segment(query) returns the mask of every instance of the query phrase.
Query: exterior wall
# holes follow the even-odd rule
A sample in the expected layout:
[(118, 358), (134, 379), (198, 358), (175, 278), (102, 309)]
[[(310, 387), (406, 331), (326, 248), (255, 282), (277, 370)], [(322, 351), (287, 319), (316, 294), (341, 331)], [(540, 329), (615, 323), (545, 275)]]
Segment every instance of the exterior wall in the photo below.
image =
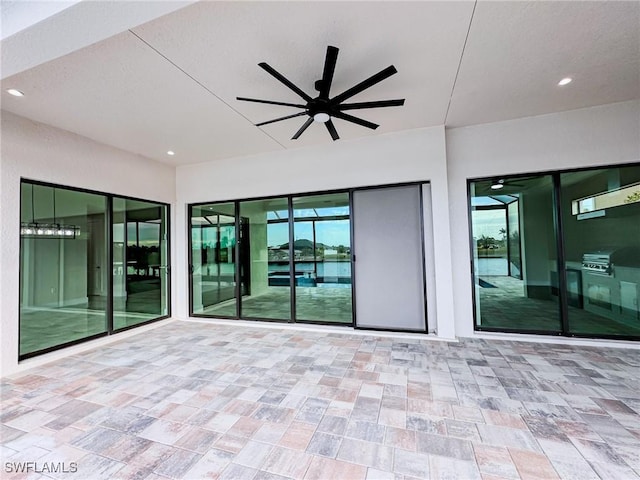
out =
[[(19, 258), (20, 195), (20, 177), (97, 191), (159, 201), (173, 204), (175, 199), (175, 168), (101, 144), (75, 134), (32, 121), (3, 111), (1, 121), (2, 135), (0, 173), (0, 292), (2, 296), (0, 304), (0, 373), (4, 376), (68, 354), (77, 348), (47, 354), (18, 364)], [(172, 237), (175, 237), (175, 225), (172, 221)], [(99, 340), (104, 343), (118, 336)]]
[(447, 178), (444, 127), (434, 127), (334, 143), (321, 147), (298, 149), (181, 167), (176, 171), (177, 203), (177, 223), (185, 230), (179, 230), (176, 240), (178, 260), (175, 264), (178, 270), (176, 287), (178, 299), (173, 315), (183, 319), (188, 317), (188, 289), (186, 219), (188, 203), (229, 200), (340, 189), (345, 188), (419, 181), (431, 181), (431, 202), (433, 207), (434, 255), (435, 276), (438, 280), (434, 301), (430, 302), (429, 328), (437, 330), (438, 337), (454, 338), (452, 311), (453, 293), (451, 286), (451, 259)]
[(451, 224), (451, 247), (455, 254), (452, 259), (453, 271), (453, 289), (456, 293), (454, 305), (455, 329), (456, 336), (463, 337), (473, 336), (472, 289), (470, 274), (469, 232), (467, 198), (467, 179), (523, 173), (548, 171), (640, 162), (640, 102), (632, 101), (515, 120), (447, 130), (446, 140)]
[[(321, 147), (298, 149), (174, 168), (98, 143), (77, 135), (2, 112), (2, 142), (0, 170), (0, 290), (2, 297), (0, 308), (1, 375), (6, 375), (110, 341), (103, 339), (29, 360), (18, 365), (18, 332), (19, 206), (21, 177), (104, 192), (172, 203), (172, 313), (175, 318), (188, 318), (187, 203), (217, 201), (418, 181), (430, 181), (432, 210), (433, 248), (435, 287), (429, 289), (435, 300), (428, 305), (430, 326), (443, 338), (474, 336), (473, 322), (466, 181), (472, 178), (640, 162), (640, 102), (634, 101), (490, 124), (446, 130), (442, 127), (414, 130), (336, 143)], [(150, 326), (120, 335), (134, 334)]]

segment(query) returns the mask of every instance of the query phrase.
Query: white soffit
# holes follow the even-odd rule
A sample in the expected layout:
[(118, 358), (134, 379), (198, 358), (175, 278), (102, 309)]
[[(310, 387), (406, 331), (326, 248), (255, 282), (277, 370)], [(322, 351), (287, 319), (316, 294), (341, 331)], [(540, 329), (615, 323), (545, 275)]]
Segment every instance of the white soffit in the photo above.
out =
[[(256, 65), (265, 61), (311, 96), (317, 96), (313, 83), (321, 78), (327, 46), (332, 45), (340, 49), (330, 96), (336, 95), (392, 64), (397, 68), (398, 73), (351, 98), (351, 102), (406, 98), (405, 106), (348, 112), (381, 125), (375, 131), (337, 119), (334, 123), (342, 139), (443, 124), (453, 82), (473, 9), (472, 2), (203, 2), (133, 29), (135, 33), (249, 119), (256, 123), (296, 113), (300, 109), (236, 101), (237, 96), (301, 103), (301, 98)], [(288, 148), (332, 142), (324, 125), (314, 124), (296, 141), (290, 139), (308, 117), (300, 117), (260, 127)]]
[[(166, 163), (180, 165), (313, 145), (332, 145), (332, 141), (323, 124), (314, 124), (296, 141), (290, 139), (307, 117), (299, 117), (260, 127), (252, 125), (301, 111), (287, 107), (240, 102), (236, 96), (300, 103), (301, 99), (256, 64), (265, 61), (313, 97), (315, 81), (321, 77), (327, 45), (340, 48), (331, 95), (337, 95), (393, 63), (398, 73), (351, 98), (349, 102), (406, 98), (405, 106), (351, 111), (354, 115), (381, 125), (376, 131), (339, 120), (334, 122), (342, 140), (435, 125), (458, 126), (486, 123), (640, 98), (640, 2), (499, 2), (475, 1), (368, 2), (300, 2), (82, 1), (2, 41), (2, 109), (42, 122)], [(25, 91), (22, 99), (9, 96), (7, 87)], [(567, 75), (575, 80), (566, 87), (558, 87), (557, 82)]]
[[(194, 0), (100, 1), (87, 0), (81, 1), (22, 1), (7, 2), (1, 1), (3, 28), (1, 50), (0, 74), (3, 79), (98, 42), (136, 26), (194, 3)], [(5, 24), (13, 34), (9, 36), (4, 33)]]
[[(531, 1), (527, 2), (496, 2), (479, 0), (476, 7), (446, 123), (452, 127), (485, 123), (630, 100), (640, 98), (640, 1), (584, 2)], [(563, 77), (573, 77), (573, 82), (563, 88), (557, 85)]]
[[(22, 73), (8, 80), (19, 86), (26, 96), (18, 99), (5, 97), (2, 108), (31, 119), (58, 127), (119, 148), (167, 163), (175, 164), (204, 162), (213, 159), (258, 153), (282, 148), (276, 142), (164, 59), (128, 31), (112, 38)], [(167, 157), (166, 150), (175, 150), (176, 156)]]
[(0, 9), (0, 21), (1, 31), (0, 38), (4, 39), (30, 27), (41, 21), (58, 13), (78, 3), (80, 0), (61, 1), (63, 0), (51, 1), (35, 1), (13, 0), (3, 0)]

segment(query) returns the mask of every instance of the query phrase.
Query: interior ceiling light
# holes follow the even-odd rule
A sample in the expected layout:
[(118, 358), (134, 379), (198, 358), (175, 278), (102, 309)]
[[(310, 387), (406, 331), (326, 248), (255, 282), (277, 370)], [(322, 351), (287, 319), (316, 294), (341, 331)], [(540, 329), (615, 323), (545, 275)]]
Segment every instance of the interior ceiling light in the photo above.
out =
[(11, 95), (17, 97), (23, 97), (24, 95), (24, 93), (16, 89), (15, 89), (11, 88), (13, 89), (9, 89), (5, 90)]
[(57, 223), (55, 209), (56, 189), (53, 187), (53, 221), (50, 223), (41, 223), (35, 221), (34, 186), (32, 184), (31, 196), (32, 218), (30, 223), (24, 222), (21, 223), (20, 234), (22, 237), (29, 238), (74, 239), (78, 238), (80, 234), (80, 227), (75, 225), (66, 225)]
[(490, 188), (494, 190), (498, 190), (503, 188), (504, 186), (504, 181), (503, 179), (499, 179), (501, 180), (493, 181)]
[(265, 62), (257, 64), (263, 69), (303, 99), (306, 103), (292, 103), (259, 99), (242, 97), (237, 97), (237, 100), (298, 108), (304, 109), (301, 112), (256, 124), (256, 127), (304, 115), (309, 117), (291, 139), (296, 140), (313, 122), (323, 123), (334, 141), (340, 138), (332, 121), (334, 117), (372, 129), (376, 129), (379, 125), (343, 112), (347, 110), (400, 106), (404, 105), (404, 99), (373, 101), (353, 103), (341, 103), (355, 95), (397, 73), (396, 67), (391, 65), (338, 95), (330, 98), (330, 90), (336, 65), (339, 48), (328, 45), (326, 54), (322, 78), (316, 81), (314, 85), (319, 95), (314, 98), (306, 93)]
[(174, 154), (175, 156), (175, 152), (171, 150), (169, 150), (168, 152), (167, 150), (167, 155), (173, 156)]
[(572, 78), (568, 77), (566, 77), (559, 81), (558, 85), (560, 86), (564, 86), (572, 82)]

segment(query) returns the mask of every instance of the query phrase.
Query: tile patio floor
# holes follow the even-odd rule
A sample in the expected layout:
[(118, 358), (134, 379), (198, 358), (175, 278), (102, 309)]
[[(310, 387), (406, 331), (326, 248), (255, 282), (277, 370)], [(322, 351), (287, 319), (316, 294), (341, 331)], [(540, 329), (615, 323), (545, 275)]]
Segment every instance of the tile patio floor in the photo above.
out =
[[(464, 479), (640, 479), (640, 351), (628, 349), (599, 348), (477, 339), (451, 343), (428, 340), (219, 325), (177, 321), (136, 336), (35, 369), (2, 382), (2, 474), (2, 478), (123, 479), (206, 478), (272, 480), (289, 478), (330, 480), (455, 478)], [(77, 462), (77, 473), (7, 475), (7, 464), (31, 461), (40, 469), (55, 462)]]

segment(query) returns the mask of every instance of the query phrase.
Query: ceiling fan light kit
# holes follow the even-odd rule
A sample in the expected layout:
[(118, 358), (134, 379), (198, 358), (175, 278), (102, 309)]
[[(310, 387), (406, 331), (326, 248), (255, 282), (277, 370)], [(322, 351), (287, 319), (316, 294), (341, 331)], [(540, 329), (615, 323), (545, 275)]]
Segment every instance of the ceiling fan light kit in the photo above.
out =
[(387, 100), (353, 103), (342, 103), (346, 100), (398, 72), (393, 65), (386, 68), (338, 95), (332, 98), (329, 96), (337, 60), (339, 49), (333, 46), (328, 46), (325, 61), (322, 78), (316, 81), (314, 86), (318, 92), (318, 96), (313, 98), (298, 87), (268, 64), (264, 62), (257, 64), (263, 69), (302, 98), (306, 103), (292, 103), (242, 97), (237, 97), (237, 100), (298, 108), (304, 111), (256, 124), (257, 127), (304, 115), (309, 117), (297, 132), (293, 135), (292, 140), (297, 139), (314, 122), (323, 123), (334, 141), (340, 138), (333, 123), (332, 119), (337, 118), (375, 130), (379, 125), (343, 112), (349, 110), (400, 106), (404, 105), (404, 99)]

